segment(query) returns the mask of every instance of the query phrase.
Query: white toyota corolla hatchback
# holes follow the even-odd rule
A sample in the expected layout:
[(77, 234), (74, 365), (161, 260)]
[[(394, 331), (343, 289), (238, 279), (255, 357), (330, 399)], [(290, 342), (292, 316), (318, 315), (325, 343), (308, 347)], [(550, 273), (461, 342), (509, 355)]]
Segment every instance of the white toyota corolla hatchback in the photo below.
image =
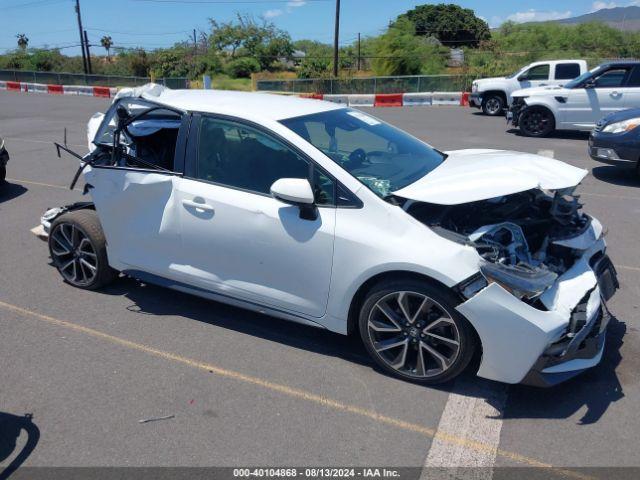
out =
[(556, 384), (600, 362), (608, 316), (605, 303), (618, 287), (615, 269), (606, 254), (601, 223), (582, 212), (573, 190), (588, 172), (549, 158), (499, 150), (466, 150), (442, 152), (364, 112), (321, 101), (253, 93), (175, 90), (153, 85), (121, 92), (106, 114), (96, 114), (89, 122), (90, 153), (80, 161), (90, 201), (51, 209), (42, 218), (53, 262), (68, 284), (94, 290), (122, 275), (344, 334), (358, 333), (374, 362), (396, 377), (427, 384), (447, 381), (462, 372), (476, 352), (480, 357), (478, 376), (509, 383)]

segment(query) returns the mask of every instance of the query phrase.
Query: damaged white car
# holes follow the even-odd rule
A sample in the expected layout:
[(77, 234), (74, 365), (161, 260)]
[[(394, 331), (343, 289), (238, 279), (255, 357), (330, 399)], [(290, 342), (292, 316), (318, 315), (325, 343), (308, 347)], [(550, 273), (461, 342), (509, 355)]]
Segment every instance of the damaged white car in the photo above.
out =
[(42, 218), (53, 262), (68, 284), (94, 290), (122, 275), (344, 334), (359, 333), (372, 359), (384, 370), (397, 377), (426, 384), (444, 382), (463, 372), (476, 352), (481, 357), (478, 376), (503, 382), (551, 385), (571, 377), (601, 361), (608, 318), (606, 303), (618, 286), (615, 270), (606, 253), (601, 223), (584, 213), (573, 190), (588, 172), (552, 159), (521, 153), (492, 150), (440, 151), (368, 114), (326, 102), (253, 93), (173, 90), (149, 86), (120, 94), (106, 114), (94, 116), (89, 124), (91, 153), (80, 159), (89, 201), (49, 210)]

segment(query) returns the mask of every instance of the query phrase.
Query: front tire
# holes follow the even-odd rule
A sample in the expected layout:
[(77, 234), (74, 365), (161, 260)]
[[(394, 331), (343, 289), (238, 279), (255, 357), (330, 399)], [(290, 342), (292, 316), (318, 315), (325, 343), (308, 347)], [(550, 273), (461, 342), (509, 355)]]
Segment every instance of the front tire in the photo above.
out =
[(484, 114), (490, 116), (498, 116), (503, 114), (505, 106), (505, 99), (501, 95), (497, 94), (491, 94), (484, 98), (483, 99), (481, 107)]
[(545, 137), (552, 133), (555, 129), (555, 119), (553, 113), (549, 110), (546, 107), (529, 107), (520, 115), (519, 122), (520, 130), (525, 136), (532, 137)]
[(6, 166), (0, 166), (0, 183), (4, 183), (6, 178)]
[(48, 243), (51, 259), (65, 281), (74, 286), (79, 288), (92, 290), (100, 288), (112, 282), (118, 276), (118, 272), (110, 267), (108, 263), (105, 237), (95, 210), (83, 209), (66, 213), (57, 218), (51, 226)]
[(476, 341), (471, 324), (454, 309), (459, 302), (451, 292), (425, 281), (408, 279), (381, 281), (369, 291), (362, 305), (359, 316), (359, 327), (361, 338), (368, 353), (378, 366), (393, 376), (421, 384), (436, 384), (448, 381), (460, 374), (468, 366), (476, 347)]

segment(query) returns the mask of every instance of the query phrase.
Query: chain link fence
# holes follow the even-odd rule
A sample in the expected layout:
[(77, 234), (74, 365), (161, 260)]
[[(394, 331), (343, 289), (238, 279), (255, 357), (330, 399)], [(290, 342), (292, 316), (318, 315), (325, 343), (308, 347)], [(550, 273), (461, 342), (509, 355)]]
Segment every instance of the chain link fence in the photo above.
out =
[(268, 79), (256, 81), (256, 87), (258, 91), (267, 91), (291, 93), (353, 94), (400, 93), (412, 93), (437, 91), (448, 92), (469, 91), (474, 77), (469, 75), (417, 75), (415, 76), (389, 76), (340, 79), (290, 79), (274, 80)]
[[(44, 72), (15, 70), (0, 70), (0, 80), (6, 81), (29, 82), (46, 84), (69, 85), (79, 85), (113, 87), (130, 87), (144, 85), (152, 80), (148, 77), (122, 76), (102, 75), (91, 75), (67, 73)], [(187, 78), (156, 78), (155, 82), (166, 86), (170, 88), (189, 88), (189, 82)]]

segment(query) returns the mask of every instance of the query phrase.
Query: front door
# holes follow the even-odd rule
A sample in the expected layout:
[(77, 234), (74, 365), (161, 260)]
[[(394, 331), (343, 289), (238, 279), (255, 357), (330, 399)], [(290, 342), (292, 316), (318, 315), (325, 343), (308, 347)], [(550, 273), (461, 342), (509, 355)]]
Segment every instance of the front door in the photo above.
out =
[(604, 72), (594, 79), (590, 86), (570, 89), (565, 102), (559, 106), (562, 126), (566, 128), (592, 128), (597, 121), (609, 114), (625, 108), (625, 80), (629, 69), (616, 67)]
[[(191, 284), (226, 295), (267, 306), (320, 318), (326, 311), (332, 266), (335, 222), (335, 183), (284, 142), (261, 130), (238, 122), (205, 116), (200, 119), (198, 144), (188, 160), (194, 166), (191, 178), (182, 179), (177, 193), (181, 220), (182, 260), (181, 268)], [(270, 187), (278, 178), (309, 178), (315, 186), (317, 209), (315, 218), (301, 218), (299, 207), (284, 204), (270, 196)]]
[(521, 89), (539, 87), (549, 85), (550, 77), (550, 64), (539, 64), (533, 66), (518, 77)]

